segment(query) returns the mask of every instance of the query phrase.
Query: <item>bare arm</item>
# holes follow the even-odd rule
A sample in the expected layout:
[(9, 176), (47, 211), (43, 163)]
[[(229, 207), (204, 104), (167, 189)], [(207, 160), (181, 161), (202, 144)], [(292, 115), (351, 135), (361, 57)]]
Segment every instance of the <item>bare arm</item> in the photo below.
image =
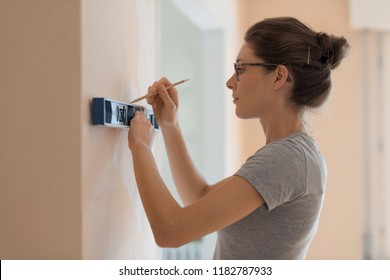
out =
[(134, 166), (134, 170), (143, 205), (158, 245), (164, 247), (177, 247), (201, 237), (207, 234), (225, 227), (241, 219), (262, 205), (264, 202), (260, 194), (247, 181), (240, 177), (234, 176), (228, 178), (211, 187), (212, 191), (207, 192), (203, 197), (192, 204), (184, 208), (179, 206), (166, 187), (159, 173), (154, 159), (150, 149), (152, 140), (153, 129), (145, 116), (140, 115), (138, 112), (131, 122), (129, 133), (129, 146), (133, 156)]
[(185, 143), (179, 125), (167, 128), (163, 128), (163, 134), (168, 157), (173, 179), (174, 179), (175, 185), (185, 205), (189, 205), (194, 203), (200, 199), (209, 189), (209, 186), (206, 181), (196, 168), (190, 156)]
[(157, 120), (161, 127), (168, 156), (169, 162), (176, 188), (185, 205), (190, 205), (198, 200), (210, 190), (208, 184), (202, 176), (197, 170), (190, 156), (183, 138), (179, 124), (176, 116), (178, 107), (178, 100), (176, 88), (173, 88), (168, 91), (164, 88), (171, 84), (167, 79), (164, 78), (153, 84), (153, 86), (149, 88), (149, 92), (156, 94), (152, 97), (148, 98), (148, 101), (153, 107)]

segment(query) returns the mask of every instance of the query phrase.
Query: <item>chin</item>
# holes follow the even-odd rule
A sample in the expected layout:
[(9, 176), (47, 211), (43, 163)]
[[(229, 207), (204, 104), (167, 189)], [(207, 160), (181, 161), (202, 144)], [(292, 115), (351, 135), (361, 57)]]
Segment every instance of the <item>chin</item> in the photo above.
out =
[(240, 111), (236, 109), (235, 113), (238, 118), (243, 119), (250, 119), (250, 117), (248, 117), (245, 113), (241, 112)]
[(246, 120), (249, 119), (259, 119), (259, 116), (252, 114), (246, 113), (248, 112), (242, 112), (242, 111), (240, 112), (236, 107), (235, 113), (238, 118)]

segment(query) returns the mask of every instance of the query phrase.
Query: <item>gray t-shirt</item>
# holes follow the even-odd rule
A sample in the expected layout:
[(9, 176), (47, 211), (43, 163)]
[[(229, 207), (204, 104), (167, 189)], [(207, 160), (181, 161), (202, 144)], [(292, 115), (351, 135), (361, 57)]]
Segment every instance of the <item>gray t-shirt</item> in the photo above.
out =
[(235, 175), (244, 178), (261, 194), (265, 202), (262, 206), (241, 220), (219, 231), (214, 255), (214, 259), (304, 259), (311, 241), (316, 233), (326, 185), (326, 164), (315, 143), (305, 132), (293, 134), (285, 138), (276, 140), (264, 146), (248, 159)]

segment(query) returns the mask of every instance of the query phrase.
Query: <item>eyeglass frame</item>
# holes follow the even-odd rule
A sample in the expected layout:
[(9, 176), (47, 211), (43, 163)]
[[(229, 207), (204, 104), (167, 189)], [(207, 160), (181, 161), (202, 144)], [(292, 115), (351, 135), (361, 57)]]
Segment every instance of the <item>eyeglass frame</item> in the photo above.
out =
[[(238, 62), (234, 63), (234, 70), (237, 82), (238, 80), (239, 82), (239, 76), (242, 74), (238, 72), (237, 67), (238, 66), (254, 66), (269, 67), (273, 67), (274, 69), (280, 64), (270, 63), (241, 63)], [(290, 81), (290, 78), (288, 77), (287, 81)]]

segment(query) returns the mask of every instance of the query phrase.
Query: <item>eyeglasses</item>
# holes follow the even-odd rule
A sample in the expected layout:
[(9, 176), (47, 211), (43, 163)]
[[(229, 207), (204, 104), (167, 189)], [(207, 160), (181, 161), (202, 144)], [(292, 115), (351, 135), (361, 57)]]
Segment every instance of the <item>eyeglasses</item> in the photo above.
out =
[(278, 65), (279, 64), (269, 63), (234, 63), (234, 67), (235, 75), (238, 82), (239, 80), (240, 75), (244, 72), (245, 68), (242, 66), (259, 66), (274, 69), (272, 68), (276, 68)]

